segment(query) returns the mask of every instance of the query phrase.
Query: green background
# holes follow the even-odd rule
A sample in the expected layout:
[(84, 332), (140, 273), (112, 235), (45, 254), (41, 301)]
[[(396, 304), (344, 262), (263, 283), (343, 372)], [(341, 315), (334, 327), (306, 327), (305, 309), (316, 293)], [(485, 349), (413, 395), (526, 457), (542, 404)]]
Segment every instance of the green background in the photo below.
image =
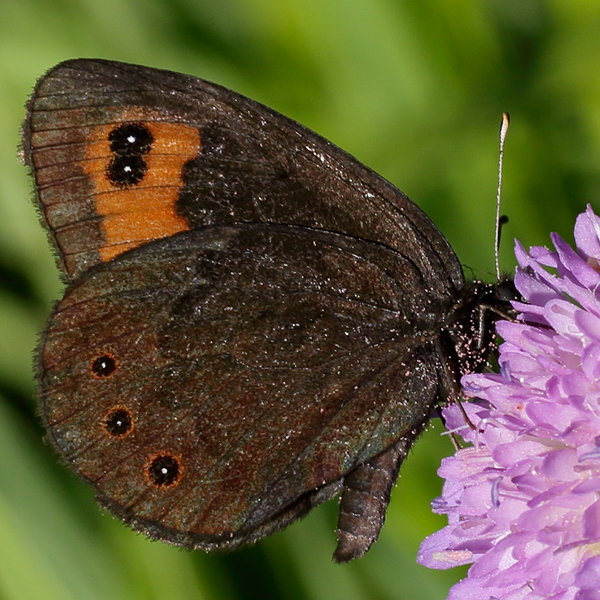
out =
[(37, 77), (60, 60), (77, 57), (101, 57), (182, 71), (216, 81), (267, 104), (323, 134), (392, 181), (423, 207), (451, 242), (468, 273), (493, 281), (493, 222), (497, 161), (497, 132), (502, 110), (511, 112), (512, 125), (507, 144), (503, 211), (510, 216), (501, 253), (503, 269), (513, 269), (512, 238), (517, 237), (527, 246), (548, 243), (550, 230), (570, 239), (576, 214), (590, 201), (600, 211), (600, 3), (596, 1), (453, 0), (0, 0), (0, 600), (167, 599), (233, 598), (290, 599), (441, 599), (464, 571), (433, 572), (414, 564), (419, 541), (446, 521), (429, 513), (429, 503), (442, 489), (435, 472), (441, 456), (452, 452), (438, 425), (429, 429), (409, 457), (393, 497), (381, 538), (364, 559), (343, 567), (330, 561), (335, 542), (336, 502), (321, 507), (301, 522), (251, 548), (225, 555), (186, 552), (139, 537), (97, 508), (91, 491), (59, 463), (54, 451), (43, 442), (36, 409), (31, 363), (37, 339), (52, 301), (59, 297), (61, 289), (51, 253), (31, 202), (31, 183), (16, 155), (24, 103)]

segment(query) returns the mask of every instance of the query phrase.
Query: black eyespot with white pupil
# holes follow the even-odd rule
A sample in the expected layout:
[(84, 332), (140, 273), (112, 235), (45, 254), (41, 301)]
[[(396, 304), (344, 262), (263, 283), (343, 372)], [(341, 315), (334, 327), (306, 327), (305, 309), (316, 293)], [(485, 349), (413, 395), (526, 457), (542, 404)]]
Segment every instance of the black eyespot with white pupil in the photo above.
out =
[(169, 453), (165, 452), (156, 455), (152, 457), (147, 467), (147, 476), (150, 482), (154, 485), (161, 488), (166, 488), (176, 484), (179, 480), (181, 475), (181, 466), (178, 458)]
[(108, 137), (110, 144), (110, 150), (115, 154), (123, 156), (131, 156), (135, 155), (140, 156), (148, 153), (151, 149), (154, 142), (154, 137), (146, 125), (139, 123), (125, 123), (110, 131)]
[(118, 438), (124, 437), (132, 431), (134, 426), (133, 422), (133, 418), (129, 410), (123, 407), (112, 408), (104, 418), (104, 426), (109, 435)]
[(102, 354), (94, 359), (91, 364), (91, 370), (93, 375), (98, 378), (105, 378), (110, 376), (117, 370), (117, 362), (114, 356), (107, 354)]
[(110, 163), (108, 167), (107, 174), (109, 180), (118, 186), (129, 186), (138, 184), (144, 177), (147, 171), (147, 165), (143, 158), (139, 156), (116, 156)]
[(154, 142), (154, 138), (148, 127), (140, 123), (125, 123), (112, 130), (108, 136), (111, 151), (113, 156), (106, 170), (106, 176), (112, 184), (118, 187), (128, 187), (137, 184), (142, 181), (148, 171), (148, 166), (144, 156), (149, 153)]

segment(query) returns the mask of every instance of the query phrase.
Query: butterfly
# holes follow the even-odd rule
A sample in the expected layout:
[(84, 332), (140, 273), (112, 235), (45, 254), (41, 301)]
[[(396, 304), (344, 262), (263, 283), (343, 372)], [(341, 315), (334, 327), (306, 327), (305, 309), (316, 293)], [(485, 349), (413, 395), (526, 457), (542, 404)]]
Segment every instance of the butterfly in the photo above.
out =
[(401, 462), (437, 407), (460, 396), (460, 376), (484, 369), (495, 342), (494, 323), (509, 312), (515, 288), (502, 284), (466, 283), (461, 265), (445, 237), (406, 195), (338, 147), (281, 114), (223, 87), (187, 75), (106, 60), (70, 60), (53, 68), (39, 80), (28, 104), (22, 134), (23, 156), (32, 173), (39, 210), (56, 251), (66, 290), (47, 321), (38, 353), (40, 411), (50, 440), (65, 461), (95, 489), (99, 503), (136, 530), (169, 543), (206, 550), (238, 547), (281, 529), (325, 501), (341, 493), (335, 561), (345, 562), (363, 555), (378, 537)]

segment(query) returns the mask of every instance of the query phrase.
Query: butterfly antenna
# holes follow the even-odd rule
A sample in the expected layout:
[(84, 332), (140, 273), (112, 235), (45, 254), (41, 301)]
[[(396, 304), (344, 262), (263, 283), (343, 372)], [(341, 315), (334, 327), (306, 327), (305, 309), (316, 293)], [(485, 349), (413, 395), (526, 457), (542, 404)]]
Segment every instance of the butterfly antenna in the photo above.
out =
[(497, 280), (500, 281), (499, 249), (501, 230), (502, 225), (506, 222), (506, 218), (501, 218), (500, 213), (500, 207), (502, 180), (504, 146), (506, 137), (510, 122), (510, 118), (508, 113), (504, 112), (502, 116), (502, 120), (500, 128), (499, 141), (499, 157), (498, 180), (496, 203), (495, 236), (495, 264)]

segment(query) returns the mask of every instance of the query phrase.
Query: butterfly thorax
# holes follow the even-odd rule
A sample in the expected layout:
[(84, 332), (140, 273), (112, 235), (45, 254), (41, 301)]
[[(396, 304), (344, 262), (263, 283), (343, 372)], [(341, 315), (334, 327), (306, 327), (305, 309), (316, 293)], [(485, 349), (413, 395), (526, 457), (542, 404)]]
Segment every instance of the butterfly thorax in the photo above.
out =
[(514, 311), (510, 301), (517, 299), (518, 295), (512, 281), (507, 280), (497, 284), (491, 284), (475, 281), (466, 286), (460, 299), (453, 307), (442, 330), (440, 339), (444, 354), (447, 354), (456, 365), (461, 376), (467, 373), (482, 371), (488, 363), (489, 356), (495, 346), (496, 336), (495, 323), (502, 318), (510, 318)]

